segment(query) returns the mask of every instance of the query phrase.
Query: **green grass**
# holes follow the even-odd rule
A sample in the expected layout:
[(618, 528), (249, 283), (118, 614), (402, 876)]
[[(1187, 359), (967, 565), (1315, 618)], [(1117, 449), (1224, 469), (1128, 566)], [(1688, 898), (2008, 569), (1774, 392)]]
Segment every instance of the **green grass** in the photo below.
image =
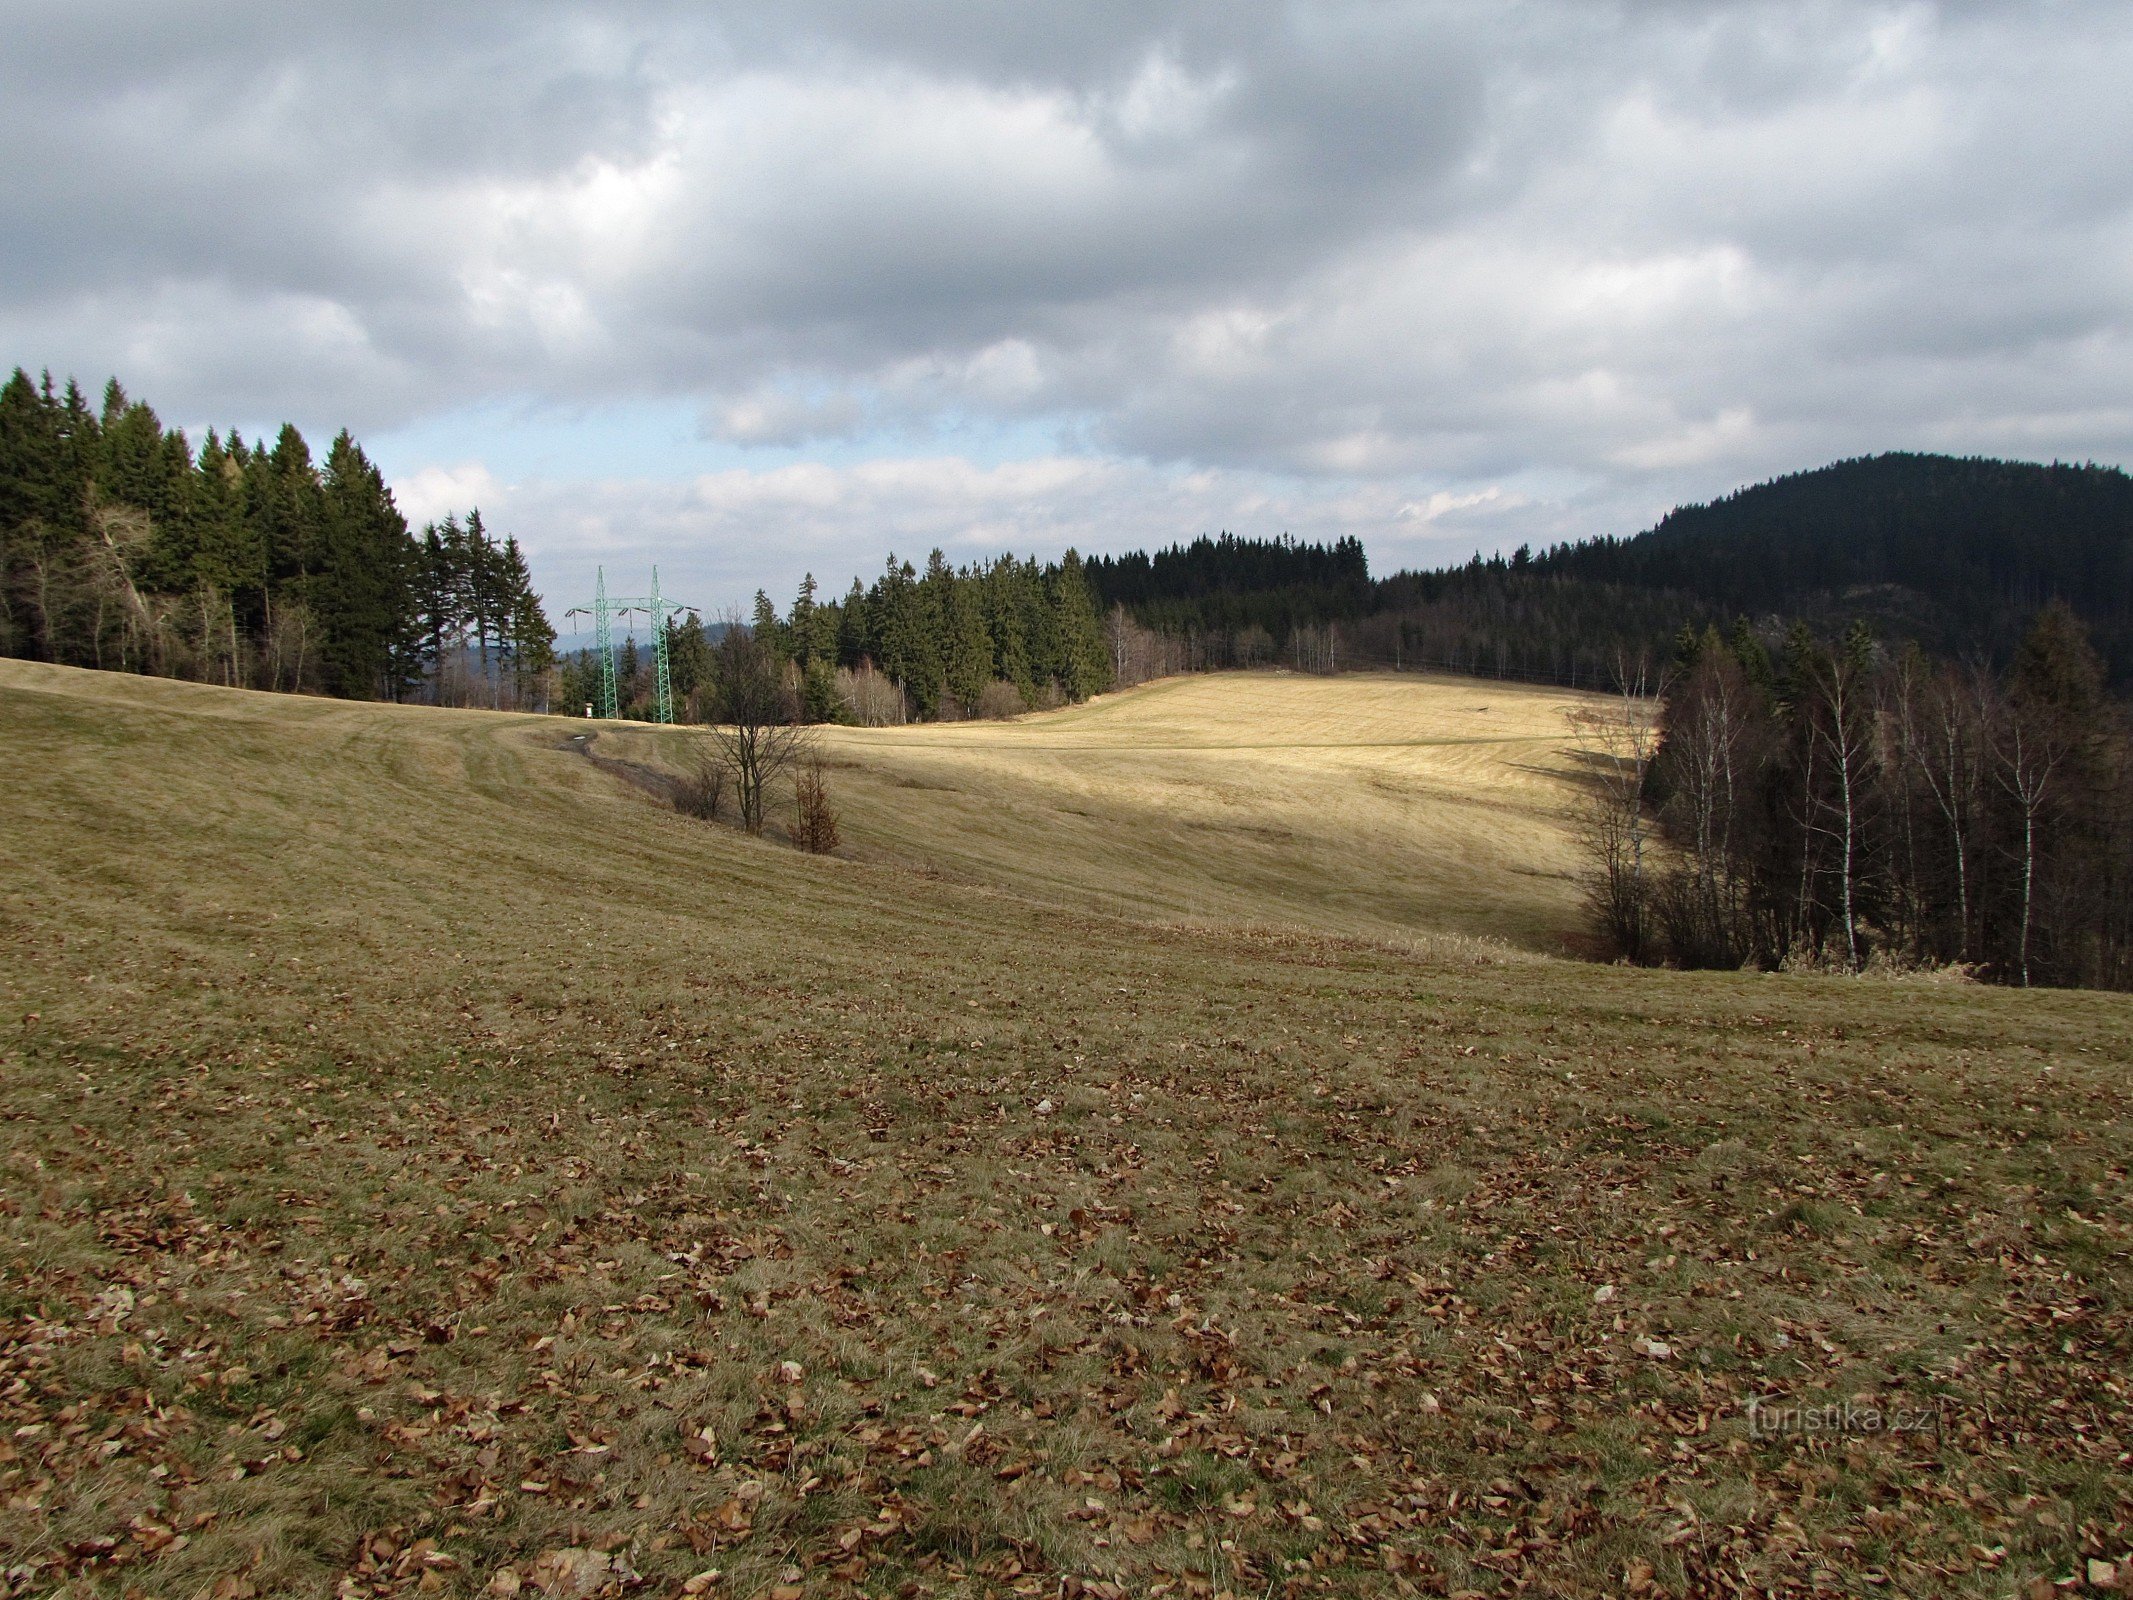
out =
[[(561, 721), (293, 700), (0, 664), (0, 1161), (0, 1566), (13, 1593), (474, 1594), (505, 1568), (529, 1587), (665, 1593), (716, 1567), (715, 1593), (1059, 1593), (1063, 1578), (1139, 1595), (1802, 1591), (2002, 1595), (2124, 1550), (2128, 1490), (2128, 1035), (2123, 997), (1817, 978), (1636, 973), (1451, 941), (1431, 956), (1301, 931), (1178, 929), (753, 841), (672, 815), (562, 749)], [(1937, 1403), (1940, 1435), (1748, 1438), (1750, 1396), (1817, 1404), (1863, 1393)]]

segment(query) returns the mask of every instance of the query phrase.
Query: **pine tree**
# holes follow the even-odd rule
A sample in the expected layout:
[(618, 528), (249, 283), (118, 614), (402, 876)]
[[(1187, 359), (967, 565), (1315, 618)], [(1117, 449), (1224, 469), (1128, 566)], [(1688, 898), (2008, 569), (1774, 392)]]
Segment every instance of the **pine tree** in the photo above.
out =
[(520, 705), (528, 703), (555, 665), (555, 632), (533, 588), (530, 570), (515, 536), (506, 536), (500, 562), (507, 602), (507, 648), (514, 676), (515, 697)]
[(1102, 691), (1110, 682), (1110, 661), (1091, 590), (1078, 554), (1070, 547), (1048, 583), (1055, 618), (1054, 627), (1058, 663), (1057, 682), (1070, 699), (1083, 700)]
[(754, 598), (751, 624), (756, 637), (777, 663), (781, 664), (793, 658), (792, 641), (766, 592), (759, 589)]
[(1025, 623), (1029, 602), (1024, 592), (1023, 568), (1012, 556), (1002, 555), (992, 563), (983, 580), (984, 613), (993, 651), (992, 673), (996, 679), (1015, 685), (1026, 699), (1034, 692), (1034, 681)]
[(415, 604), (414, 547), (380, 473), (344, 429), (331, 447), (321, 487), (318, 569), (311, 579), (321, 630), (320, 663), (330, 689), (355, 698), (402, 698), (421, 678), (421, 627)]
[(865, 660), (878, 658), (878, 647), (873, 632), (868, 597), (859, 579), (855, 577), (839, 611), (837, 622), (836, 653), (839, 666), (855, 669)]
[(945, 628), (946, 679), (948, 690), (956, 697), (966, 715), (972, 713), (991, 678), (994, 652), (991, 634), (986, 621), (984, 582), (976, 572), (956, 573), (945, 594), (948, 615)]

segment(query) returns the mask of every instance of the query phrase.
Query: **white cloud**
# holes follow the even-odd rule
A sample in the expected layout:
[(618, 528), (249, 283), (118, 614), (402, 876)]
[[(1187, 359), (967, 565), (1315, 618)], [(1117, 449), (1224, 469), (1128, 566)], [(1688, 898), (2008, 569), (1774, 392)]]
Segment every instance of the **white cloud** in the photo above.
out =
[(97, 380), (113, 370), (175, 418), (379, 432), (454, 417), (585, 416), (588, 439), (637, 407), (670, 403), (704, 420), (653, 472), (616, 477), (559, 451), (486, 485), (453, 464), (501, 458), (493, 438), (436, 438), (402, 476), (410, 505), (464, 490), (510, 501), (536, 548), (635, 548), (653, 533), (869, 568), (887, 543), (1156, 543), (1214, 528), (1362, 533), (1382, 568), (1432, 547), (1403, 542), (1419, 527), (1506, 542), (1633, 528), (1670, 503), (1839, 456), (1898, 446), (2126, 460), (2133, 452), (2132, 12), (2117, 0), (1702, 0), (1609, 8), (1568, 0), (1091, 2), (1061, 10), (815, 0), (722, 15), (664, 0), (609, 7), (543, 0), (525, 7), (236, 5), (184, 22), (146, 3), (50, 8), (14, 20), (0, 138), (0, 336), (12, 358)]
[(391, 485), (397, 507), (410, 524), (419, 527), (485, 505), (494, 507), (509, 501), (512, 492), (481, 462), (465, 462), (450, 466), (427, 466)]
[(1414, 502), (1383, 485), (1352, 483), (1340, 489), (1224, 469), (1183, 472), (1084, 456), (1046, 455), (986, 466), (958, 456), (885, 457), (842, 467), (816, 462), (706, 473), (683, 479), (501, 480), (479, 463), (419, 472), (394, 485), (403, 510), (426, 519), (479, 503), (492, 530), (517, 532), (550, 595), (590, 594), (596, 565), (615, 574), (660, 568), (665, 591), (716, 612), (745, 602), (759, 585), (783, 597), (807, 570), (840, 591), (854, 575), (871, 578), (889, 552), (919, 564), (937, 546), (959, 565), (1005, 552), (1051, 556), (1070, 546), (1093, 555), (1243, 527), (1329, 540), (1348, 535), (1370, 538), (1383, 568), (1462, 559), (1498, 541), (1497, 521), (1529, 500), (1498, 485)]

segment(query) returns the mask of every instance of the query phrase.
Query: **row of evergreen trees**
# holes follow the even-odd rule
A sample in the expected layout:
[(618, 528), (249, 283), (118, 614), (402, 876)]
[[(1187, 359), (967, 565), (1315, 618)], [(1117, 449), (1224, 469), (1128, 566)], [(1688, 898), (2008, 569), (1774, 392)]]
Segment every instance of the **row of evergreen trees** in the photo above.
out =
[[(1346, 536), (1329, 545), (1303, 543), (1286, 534), (1271, 540), (1244, 539), (1226, 531), (1214, 539), (1205, 536), (1155, 552), (1092, 558), (1087, 567), (1101, 606), (1108, 612), (1121, 608), (1143, 627), (1174, 637), (1286, 640), (1293, 630), (1361, 616), (1379, 608), (1361, 540)], [(1243, 660), (1254, 652), (1249, 643), (1230, 652)]]
[(1800, 625), (1772, 652), (1749, 626), (1685, 633), (1653, 724), (1631, 706), (1599, 728), (1613, 758), (1592, 821), (1594, 915), (1609, 944), (1629, 958), (1717, 968), (1806, 962), (1855, 970), (1873, 961), (1970, 967), (2002, 980), (2133, 988), (2133, 726), (2106, 694), (2104, 668), (2073, 613), (2057, 604), (2039, 612), (2006, 672), (1933, 659), (1915, 645), (1879, 649), (1861, 624), (1830, 648)]
[[(714, 626), (745, 627), (766, 646), (791, 683), (794, 717), (810, 722), (926, 720), (991, 715), (1085, 699), (1111, 685), (1110, 656), (1084, 563), (1071, 549), (1055, 564), (1003, 555), (988, 563), (951, 567), (942, 551), (934, 550), (922, 570), (893, 556), (870, 586), (855, 578), (842, 600), (823, 600), (813, 574), (804, 578), (789, 610), (782, 614), (765, 592), (756, 593), (752, 617)], [(711, 635), (691, 616), (672, 624), (667, 637), (672, 693), (700, 719), (715, 715), (715, 700), (702, 692), (710, 682)], [(650, 704), (649, 664), (632, 644), (623, 650), (618, 688), (625, 710)], [(565, 704), (596, 702), (598, 662), (583, 653), (567, 666), (560, 692)]]
[(319, 464), (298, 429), (285, 425), (271, 445), (211, 430), (199, 450), (112, 379), (94, 408), (71, 380), (62, 391), (17, 369), (0, 392), (0, 653), (72, 664), (362, 698), (453, 698), (490, 704), (537, 702), (553, 657), (553, 637), (515, 539), (493, 539), (476, 513), (412, 535), (379, 471), (345, 429)]

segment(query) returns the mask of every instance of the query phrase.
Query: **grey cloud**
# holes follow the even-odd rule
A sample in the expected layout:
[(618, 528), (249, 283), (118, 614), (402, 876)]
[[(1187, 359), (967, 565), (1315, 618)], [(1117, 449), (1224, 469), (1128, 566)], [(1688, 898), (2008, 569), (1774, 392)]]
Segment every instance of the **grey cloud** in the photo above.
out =
[[(374, 429), (503, 398), (567, 408), (662, 396), (700, 406), (714, 438), (768, 446), (853, 436), (924, 444), (932, 430), (1041, 421), (1105, 460), (1321, 484), (1329, 508), (1545, 478), (1556, 490), (1497, 499), (1475, 525), (1593, 531), (1648, 505), (1839, 454), (1902, 445), (2125, 457), (2133, 314), (2133, 17), (2115, 0), (1922, 4), (1697, 0), (1018, 6), (806, 0), (780, 6), (523, 5), (7, 7), (0, 159), (0, 330), (11, 358), (97, 376), (114, 369), (176, 416), (255, 416), (271, 404), (311, 425)], [(1140, 519), (1186, 507), (1141, 485), (1115, 508)]]

